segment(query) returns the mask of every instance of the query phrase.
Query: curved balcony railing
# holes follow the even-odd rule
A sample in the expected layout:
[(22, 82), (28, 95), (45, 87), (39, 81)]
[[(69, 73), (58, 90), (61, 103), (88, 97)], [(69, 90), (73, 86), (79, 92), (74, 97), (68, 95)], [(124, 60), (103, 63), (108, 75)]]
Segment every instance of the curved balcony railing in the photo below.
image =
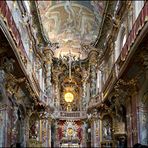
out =
[(66, 119), (84, 119), (88, 116), (87, 115), (85, 111), (73, 111), (69, 112), (65, 111), (60, 111), (55, 113), (55, 118)]

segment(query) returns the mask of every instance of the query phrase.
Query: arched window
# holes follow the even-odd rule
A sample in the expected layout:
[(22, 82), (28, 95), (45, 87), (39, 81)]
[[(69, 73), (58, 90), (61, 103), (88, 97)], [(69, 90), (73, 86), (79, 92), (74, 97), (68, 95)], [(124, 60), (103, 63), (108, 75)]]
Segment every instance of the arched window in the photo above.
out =
[(120, 42), (120, 49), (121, 51), (126, 41), (126, 31), (125, 26), (123, 26), (121, 31)]
[(102, 88), (102, 82), (101, 84), (102, 74), (100, 70), (98, 70), (98, 78), (97, 82), (98, 86), (97, 84), (98, 88), (97, 86), (99, 92), (101, 92)]
[(124, 32), (123, 37), (121, 46), (121, 50), (124, 45), (126, 41), (127, 36), (126, 35)]
[(144, 5), (144, 1), (142, 0), (140, 1), (136, 1), (132, 2), (134, 3), (134, 7), (135, 17), (135, 21), (138, 16), (140, 12)]
[(124, 46), (124, 45), (126, 41), (127, 36), (126, 35), (126, 30), (124, 24), (122, 24), (119, 31), (116, 42), (115, 43), (115, 62), (117, 60), (119, 56), (123, 46)]
[(30, 2), (28, 1), (23, 1), (24, 4), (28, 13), (30, 13)]
[(99, 87), (100, 82), (99, 84), (100, 78), (99, 77), (100, 73), (99, 75), (99, 69), (97, 72), (97, 84), (96, 88), (97, 86), (96, 91), (96, 95), (98, 93), (99, 89), (100, 85)]
[(132, 2), (129, 9), (127, 16), (127, 20), (128, 24), (127, 29), (128, 27), (128, 34), (130, 32), (134, 23), (134, 6), (133, 2)]

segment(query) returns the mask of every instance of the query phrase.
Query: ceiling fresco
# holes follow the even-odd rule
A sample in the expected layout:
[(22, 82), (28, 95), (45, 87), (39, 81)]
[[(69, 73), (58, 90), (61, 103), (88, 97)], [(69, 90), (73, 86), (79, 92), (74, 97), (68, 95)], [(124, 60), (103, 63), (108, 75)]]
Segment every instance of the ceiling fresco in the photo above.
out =
[(58, 47), (55, 51), (55, 57), (64, 56), (62, 55), (68, 54), (70, 50), (74, 55), (82, 59), (86, 58), (88, 51), (82, 50), (82, 45), (89, 45), (96, 40), (99, 30), (99, 26), (101, 22), (104, 9), (105, 3), (104, 1), (61, 1), (57, 0), (59, 1), (37, 1), (37, 4), (41, 18), (42, 23), (44, 32), (48, 40), (53, 43), (58, 43)]

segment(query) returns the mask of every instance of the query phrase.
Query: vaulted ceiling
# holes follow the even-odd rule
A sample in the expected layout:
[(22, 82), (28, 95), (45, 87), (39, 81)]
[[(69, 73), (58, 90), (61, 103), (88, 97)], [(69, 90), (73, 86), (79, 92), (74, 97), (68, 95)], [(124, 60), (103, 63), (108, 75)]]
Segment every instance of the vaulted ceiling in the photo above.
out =
[(57, 0), (59, 1), (37, 1), (37, 5), (39, 12), (43, 29), (45, 35), (47, 40), (58, 45), (57, 48), (54, 48), (54, 53), (55, 57), (59, 57), (60, 55), (62, 56), (69, 53), (70, 52), (78, 58), (78, 56), (81, 60), (86, 58), (89, 51), (81, 47), (83, 47), (92, 44), (96, 39), (98, 35), (99, 31), (99, 29), (102, 19), (103, 13), (105, 6), (105, 1), (61, 1)]
[[(31, 1), (31, 11), (33, 15), (34, 29), (36, 26), (37, 32), (39, 51), (45, 50), (39, 46), (51, 49), (54, 56), (52, 59), (51, 78), (52, 83), (54, 87), (55, 92), (57, 93), (57, 87), (59, 90), (59, 95), (55, 96), (55, 103), (59, 101), (62, 108), (66, 110), (67, 105), (64, 99), (65, 92), (69, 92), (73, 94), (75, 99), (72, 104), (72, 110), (79, 110), (80, 104), (82, 100), (83, 93), (83, 81), (90, 76), (90, 63), (94, 63), (95, 60), (98, 63), (95, 66), (101, 61), (106, 49), (111, 51), (111, 45), (112, 41), (108, 42), (109, 39), (116, 36), (119, 25), (113, 25), (116, 24), (116, 16), (120, 21), (120, 11), (123, 11), (117, 3), (117, 1), (90, 0), (84, 1), (70, 1), (72, 0), (64, 1), (57, 0), (52, 1)], [(126, 2), (119, 2), (125, 6), (126, 6)]]

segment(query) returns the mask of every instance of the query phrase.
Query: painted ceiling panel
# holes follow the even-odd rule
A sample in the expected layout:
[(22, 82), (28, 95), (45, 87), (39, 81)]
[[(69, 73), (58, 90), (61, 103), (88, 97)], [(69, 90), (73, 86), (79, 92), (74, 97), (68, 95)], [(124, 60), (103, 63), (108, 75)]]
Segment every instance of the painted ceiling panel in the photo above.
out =
[(78, 56), (82, 59), (86, 57), (86, 51), (82, 51), (81, 49), (81, 45), (88, 45), (96, 40), (99, 30), (99, 26), (101, 22), (104, 9), (105, 2), (103, 1), (37, 1), (38, 6), (44, 31), (47, 38), (50, 42), (59, 44), (59, 48), (55, 50), (55, 56), (58, 57), (61, 55), (68, 54), (70, 50), (74, 55)]

